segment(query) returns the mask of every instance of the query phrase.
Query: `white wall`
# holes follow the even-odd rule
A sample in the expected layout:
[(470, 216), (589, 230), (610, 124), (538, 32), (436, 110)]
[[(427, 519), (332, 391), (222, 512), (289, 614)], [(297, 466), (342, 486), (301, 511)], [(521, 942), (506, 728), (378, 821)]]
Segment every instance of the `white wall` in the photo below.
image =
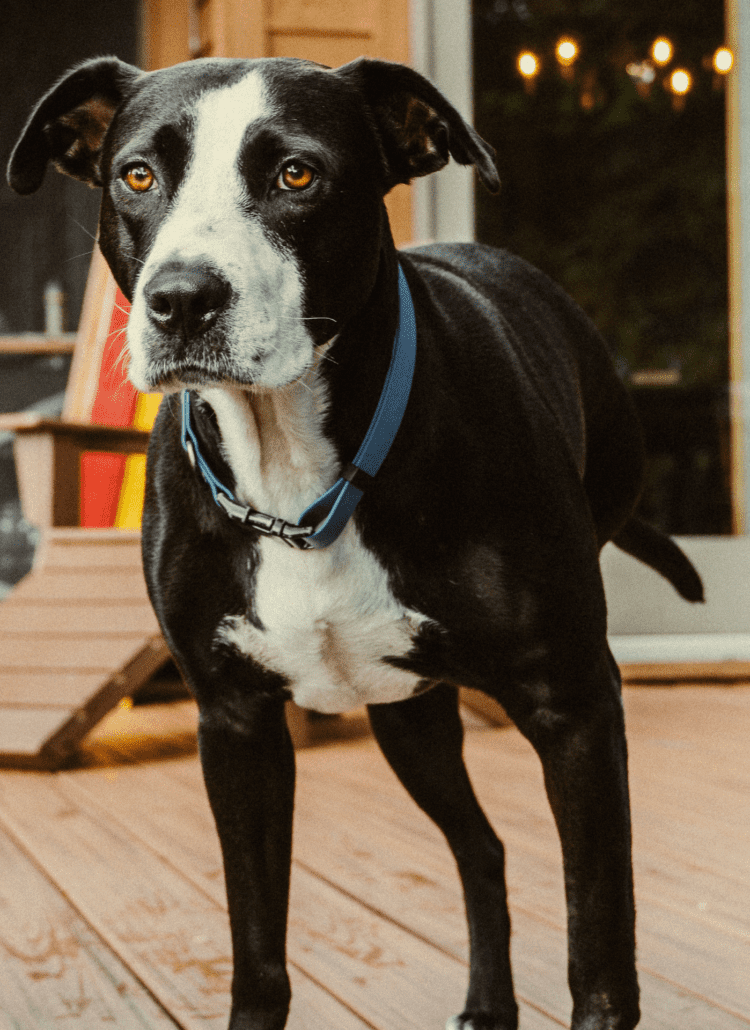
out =
[(750, 3), (746, 0), (726, 0), (727, 41), (736, 55), (735, 66), (728, 79), (727, 135), (727, 167), (730, 279), (730, 352), (732, 383), (733, 502), (736, 532), (750, 535)]
[[(471, 3), (466, 0), (411, 0), (412, 65), (428, 77), (446, 96), (467, 121), (472, 121), (473, 109)], [(413, 182), (415, 242), (474, 240), (474, 173), (472, 168), (463, 168), (452, 161), (443, 171)]]

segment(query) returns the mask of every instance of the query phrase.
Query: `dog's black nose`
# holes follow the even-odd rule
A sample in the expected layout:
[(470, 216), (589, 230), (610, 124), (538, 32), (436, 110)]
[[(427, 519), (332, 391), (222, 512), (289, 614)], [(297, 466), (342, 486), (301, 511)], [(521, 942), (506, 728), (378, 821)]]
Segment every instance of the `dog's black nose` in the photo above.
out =
[(182, 332), (186, 336), (192, 336), (206, 331), (215, 323), (218, 317), (229, 305), (232, 293), (230, 284), (215, 272), (205, 268), (193, 268), (174, 262), (161, 267), (152, 277), (144, 289), (149, 319), (160, 329)]

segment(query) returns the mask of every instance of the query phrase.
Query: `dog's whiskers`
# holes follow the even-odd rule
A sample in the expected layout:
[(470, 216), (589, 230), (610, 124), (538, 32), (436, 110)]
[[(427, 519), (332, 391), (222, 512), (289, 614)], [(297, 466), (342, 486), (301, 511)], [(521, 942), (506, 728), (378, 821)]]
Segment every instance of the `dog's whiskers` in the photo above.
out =
[(124, 342), (114, 363), (113, 370), (120, 369), (127, 377), (127, 363), (129, 356), (128, 344), (126, 335), (124, 329), (118, 331), (117, 336), (124, 338)]
[(88, 250), (79, 254), (71, 256), (66, 259), (64, 263), (69, 263), (75, 260), (79, 260), (83, 258), (91, 258), (94, 250)]
[(72, 214), (68, 213), (68, 217), (92, 240), (96, 243), (98, 243), (98, 237), (93, 233), (76, 218)]

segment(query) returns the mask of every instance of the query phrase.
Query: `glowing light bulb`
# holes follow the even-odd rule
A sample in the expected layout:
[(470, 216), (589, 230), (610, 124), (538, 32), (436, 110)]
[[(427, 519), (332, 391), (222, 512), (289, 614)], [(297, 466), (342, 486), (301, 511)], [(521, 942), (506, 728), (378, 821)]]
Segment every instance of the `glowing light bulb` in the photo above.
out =
[(539, 71), (539, 59), (532, 53), (527, 51), (520, 54), (518, 60), (517, 65), (520, 72), (525, 78), (529, 79), (535, 77)]
[(687, 94), (691, 88), (692, 84), (692, 78), (689, 72), (683, 69), (676, 69), (672, 74), (670, 78), (670, 88), (677, 96), (683, 96)]
[(673, 47), (671, 42), (665, 37), (659, 37), (654, 42), (651, 49), (651, 54), (654, 61), (659, 65), (663, 66), (669, 63), (673, 54)]
[(734, 62), (734, 56), (731, 50), (726, 47), (720, 47), (715, 53), (713, 57), (713, 66), (716, 72), (722, 74), (726, 74), (732, 69)]
[(576, 59), (578, 55), (578, 47), (574, 40), (567, 37), (563, 37), (558, 42), (556, 49), (556, 55), (558, 60), (562, 65), (567, 66), (571, 65)]

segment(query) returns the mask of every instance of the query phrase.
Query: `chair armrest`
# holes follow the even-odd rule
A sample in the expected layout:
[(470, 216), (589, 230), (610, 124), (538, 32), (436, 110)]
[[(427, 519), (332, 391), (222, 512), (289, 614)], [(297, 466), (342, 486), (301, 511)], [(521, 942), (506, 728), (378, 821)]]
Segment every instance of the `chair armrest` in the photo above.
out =
[(81, 450), (103, 450), (130, 453), (145, 453), (151, 431), (127, 426), (107, 426), (74, 422), (42, 416), (35, 412), (20, 412), (18, 413), (0, 414), (0, 431), (11, 431), (22, 436), (38, 435), (42, 434), (57, 438), (63, 437), (80, 442)]
[(64, 333), (56, 335), (33, 333), (24, 333), (16, 336), (0, 335), (0, 354), (22, 354), (26, 355), (49, 354), (73, 354), (77, 338), (75, 333)]

